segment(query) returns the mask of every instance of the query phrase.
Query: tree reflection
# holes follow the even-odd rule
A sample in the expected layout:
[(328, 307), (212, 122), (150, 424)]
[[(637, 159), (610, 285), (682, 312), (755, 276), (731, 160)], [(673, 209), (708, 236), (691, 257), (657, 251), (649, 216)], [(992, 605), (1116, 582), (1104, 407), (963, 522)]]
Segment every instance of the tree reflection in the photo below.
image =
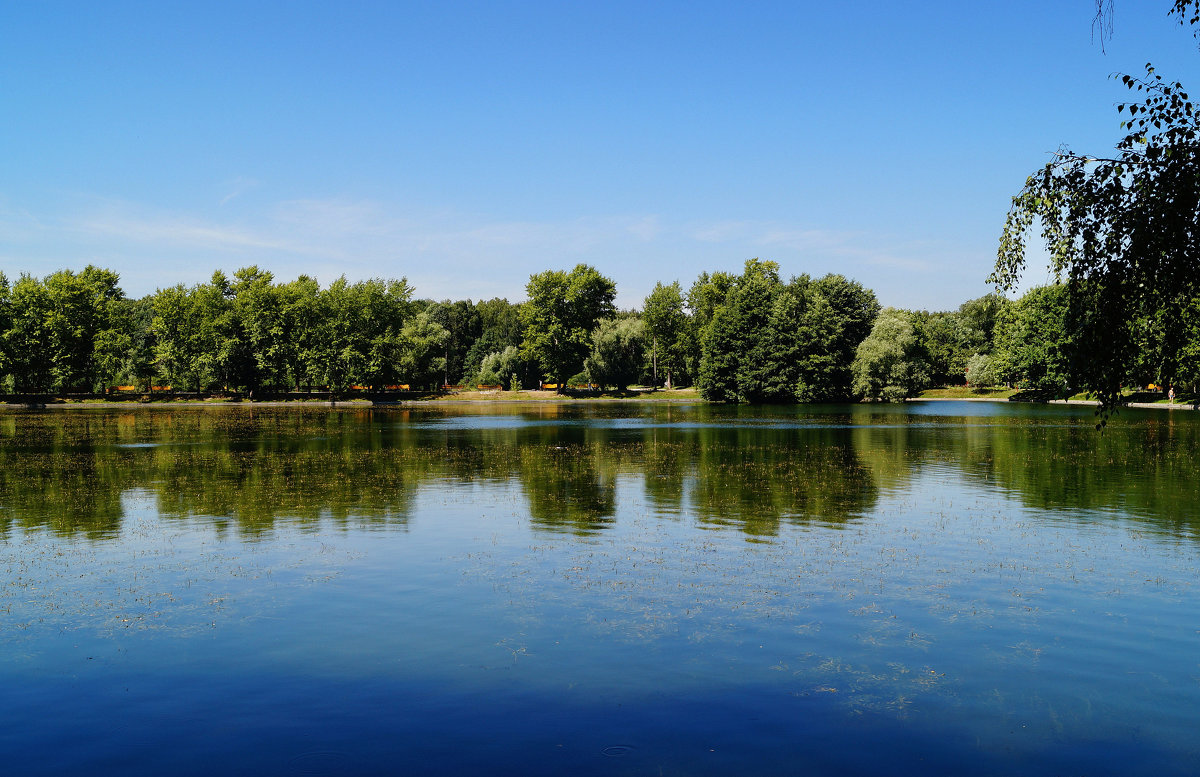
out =
[(773, 430), (739, 429), (735, 435), (705, 429), (699, 436), (696, 454), (696, 474), (692, 505), (699, 521), (712, 526), (734, 526), (754, 536), (771, 536), (777, 534), (782, 524), (801, 525), (815, 523), (837, 526), (856, 518), (875, 507), (876, 485), (856, 455), (848, 434), (842, 430)]
[(593, 534), (613, 523), (616, 510), (616, 485), (611, 470), (605, 466), (611, 451), (598, 444), (590, 446), (567, 445), (522, 447), (521, 452), (521, 483), (528, 500), (531, 518), (535, 527), (556, 531), (568, 531), (580, 535)]
[(906, 410), (869, 408), (813, 413), (803, 409), (548, 406), (538, 407), (371, 410), (220, 408), (127, 411), (11, 412), (0, 415), (0, 529), (26, 528), (99, 539), (119, 534), (130, 491), (154, 500), (159, 514), (169, 519), (210, 519), (250, 539), (283, 527), (347, 526), (407, 526), (419, 492), (470, 483), (492, 489), (519, 483), (535, 531), (584, 535), (606, 531), (643, 504), (653, 513), (690, 519), (707, 528), (737, 530), (752, 538), (772, 537), (788, 526), (839, 526), (873, 511), (881, 494), (900, 489), (929, 465), (949, 468), (969, 482), (1004, 492), (1040, 510), (1120, 511), (1167, 532), (1200, 536), (1200, 519), (1193, 510), (1200, 488), (1196, 470), (1200, 425), (1165, 413), (1115, 419), (1103, 435), (1093, 430), (1091, 416), (1041, 410), (966, 418), (914, 417)]

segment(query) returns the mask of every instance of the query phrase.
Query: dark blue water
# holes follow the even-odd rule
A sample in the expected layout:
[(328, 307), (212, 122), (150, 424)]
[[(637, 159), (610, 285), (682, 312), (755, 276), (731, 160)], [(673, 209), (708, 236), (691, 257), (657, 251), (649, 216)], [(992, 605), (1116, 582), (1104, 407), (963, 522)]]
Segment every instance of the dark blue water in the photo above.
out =
[(1194, 774), (1200, 772), (1200, 632), (1197, 423), (1189, 413), (1125, 413), (1100, 435), (1086, 409), (942, 403), (904, 407), (779, 408), (607, 405), (338, 412), (237, 409), (15, 413), (0, 416), (0, 760), (9, 774), (283, 774)]

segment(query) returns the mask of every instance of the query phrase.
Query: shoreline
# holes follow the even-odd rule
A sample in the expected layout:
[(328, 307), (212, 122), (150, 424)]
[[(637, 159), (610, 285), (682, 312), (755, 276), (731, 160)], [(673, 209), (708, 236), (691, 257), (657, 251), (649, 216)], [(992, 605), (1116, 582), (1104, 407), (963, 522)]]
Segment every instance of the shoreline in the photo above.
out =
[[(919, 397), (906, 400), (908, 402), (987, 402), (998, 403), (1072, 405), (1099, 407), (1098, 400), (1064, 399), (1048, 400), (1041, 402), (1014, 400), (1003, 398), (971, 397), (956, 398), (952, 397)], [(1136, 409), (1192, 410), (1200, 409), (1195, 405), (1185, 402), (1161, 403), (1133, 402), (1121, 405), (1119, 409), (1129, 408)]]
[[(42, 403), (0, 402), (0, 410), (27, 410), (122, 409), (126, 410), (238, 408), (343, 409), (400, 408), (408, 409), (431, 406), (538, 405), (550, 403), (564, 404), (581, 403), (710, 404), (698, 396), (654, 396), (655, 391), (628, 397), (574, 397), (551, 394), (547, 396), (526, 396), (518, 398), (484, 397), (380, 400), (352, 399), (331, 401), (317, 400), (235, 400), (167, 400), (144, 402), (135, 400), (115, 401), (58, 401)], [(1097, 400), (1060, 399), (1035, 402), (985, 397), (913, 397), (905, 403), (930, 403), (951, 402), (1068, 405), (1098, 407)], [(1187, 402), (1165, 403), (1135, 402), (1123, 405), (1118, 409), (1181, 410), (1192, 411), (1200, 408)]]
[(187, 409), (240, 408), (247, 409), (271, 407), (299, 409), (334, 409), (413, 408), (425, 406), (551, 404), (590, 403), (665, 403), (692, 404), (705, 402), (697, 395), (655, 396), (656, 391), (630, 396), (570, 396), (545, 392), (544, 396), (528, 396), (531, 392), (520, 392), (527, 395), (511, 398), (497, 397), (449, 397), (381, 399), (356, 398), (337, 400), (298, 399), (288, 400), (167, 399), (147, 401), (132, 399), (114, 401), (98, 400), (67, 400), (52, 398), (44, 402), (0, 401), (0, 410), (103, 409)]

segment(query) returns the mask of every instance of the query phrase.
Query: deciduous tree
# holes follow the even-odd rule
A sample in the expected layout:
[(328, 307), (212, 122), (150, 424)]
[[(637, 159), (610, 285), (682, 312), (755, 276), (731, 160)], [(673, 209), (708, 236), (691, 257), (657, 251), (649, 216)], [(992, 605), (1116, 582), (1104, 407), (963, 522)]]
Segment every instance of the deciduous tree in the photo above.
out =
[[(1129, 117), (1121, 123), (1126, 132), (1110, 155), (1079, 154), (1063, 147), (1039, 172), (1029, 177), (1008, 214), (992, 279), (1003, 289), (1013, 289), (1024, 266), (1027, 236), (1034, 224), (1039, 223), (1055, 271), (1066, 279), (1069, 296), (1069, 327), (1074, 331), (1081, 385), (1098, 396), (1105, 411), (1120, 403), (1122, 389), (1149, 335), (1162, 359), (1158, 369), (1160, 382), (1171, 383), (1179, 369), (1178, 356), (1184, 340), (1185, 312), (1200, 290), (1200, 113), (1181, 83), (1165, 80), (1147, 63), (1145, 77), (1118, 76), (1135, 100), (1118, 106), (1118, 112)], [(1200, 21), (1200, 1), (1176, 0), (1169, 11), (1190, 26)], [(1156, 322), (1151, 333), (1137, 327), (1138, 320)]]
[(604, 386), (611, 386), (622, 392), (639, 377), (643, 368), (647, 343), (646, 325), (641, 318), (602, 319), (593, 335), (592, 351), (585, 361), (584, 367), (591, 382)]
[(532, 275), (526, 288), (528, 299), (521, 309), (524, 338), (522, 349), (523, 355), (538, 362), (546, 374), (558, 384), (560, 392), (564, 391), (567, 378), (580, 371), (591, 346), (591, 334), (599, 320), (614, 313), (615, 284), (589, 265), (579, 264), (570, 273), (552, 270)]
[(645, 300), (642, 314), (649, 339), (652, 378), (657, 386), (663, 382), (669, 388), (684, 374), (688, 347), (690, 323), (684, 308), (684, 300), (680, 285), (677, 280), (668, 286), (658, 282)]
[(870, 333), (859, 346), (852, 367), (855, 391), (865, 397), (890, 402), (897, 402), (916, 395), (929, 384), (929, 366), (910, 313), (888, 308), (878, 316)]

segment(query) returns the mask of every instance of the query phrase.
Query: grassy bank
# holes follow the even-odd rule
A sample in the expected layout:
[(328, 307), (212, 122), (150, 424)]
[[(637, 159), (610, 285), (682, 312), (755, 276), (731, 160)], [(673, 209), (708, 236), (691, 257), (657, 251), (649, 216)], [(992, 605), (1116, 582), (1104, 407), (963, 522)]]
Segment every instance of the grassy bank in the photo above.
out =
[(477, 390), (466, 390), (448, 394), (431, 395), (418, 401), (509, 401), (520, 402), (543, 401), (600, 400), (690, 401), (701, 401), (698, 391), (694, 388), (676, 389), (651, 389), (640, 387), (634, 387), (625, 391), (569, 390), (564, 395), (551, 390), (522, 390), (518, 391), (496, 390), (481, 391)]
[(978, 388), (963, 386), (948, 386), (928, 389), (922, 392), (918, 398), (925, 399), (985, 399), (1006, 400), (1018, 392), (1014, 389), (998, 388)]
[(588, 401), (702, 401), (696, 389), (653, 389), (638, 387), (624, 391), (568, 390), (565, 394), (547, 390), (471, 390), (452, 392), (402, 392), (354, 394), (331, 396), (326, 392), (324, 396), (296, 394), (288, 395), (263, 394), (260, 399), (239, 395), (156, 394), (152, 395), (67, 395), (37, 394), (0, 396), (0, 405), (50, 407), (212, 406), (244, 405), (263, 406), (350, 405), (475, 402), (555, 402)]

